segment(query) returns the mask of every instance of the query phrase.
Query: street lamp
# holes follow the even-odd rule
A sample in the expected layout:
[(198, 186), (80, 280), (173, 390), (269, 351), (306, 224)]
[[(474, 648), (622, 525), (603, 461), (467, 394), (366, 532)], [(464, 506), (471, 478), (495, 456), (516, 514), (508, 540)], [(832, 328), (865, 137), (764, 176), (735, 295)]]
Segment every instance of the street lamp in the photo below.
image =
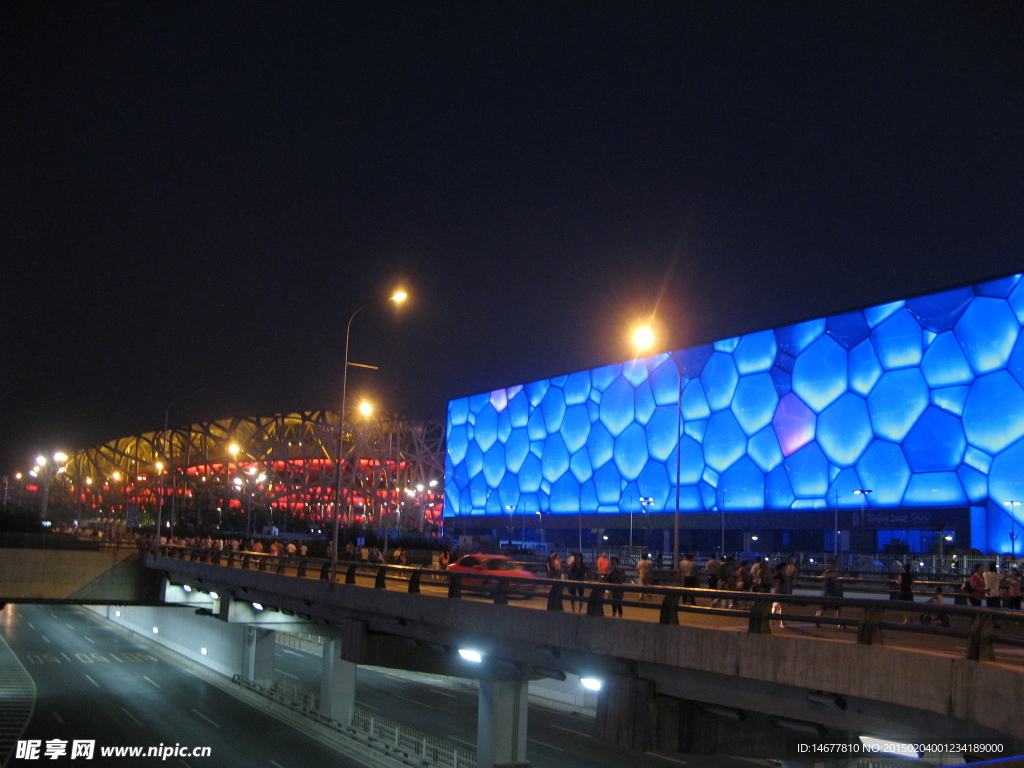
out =
[(856, 489), (853, 494), (861, 496), (861, 511), (859, 527), (862, 533), (860, 545), (861, 551), (864, 547), (863, 538), (864, 522), (866, 506), (868, 494), (874, 492), (870, 489)]
[(645, 540), (644, 545), (645, 549), (650, 549), (650, 522), (649, 511), (650, 505), (654, 502), (654, 498), (641, 496), (639, 502), (644, 511)]
[(508, 526), (509, 536), (509, 550), (511, 555), (513, 543), (514, 515), (516, 509), (516, 505), (507, 505), (505, 507), (509, 514), (509, 522)]
[(377, 369), (373, 366), (349, 362), (350, 334), (352, 322), (357, 314), (362, 310), (373, 305), (390, 301), (400, 304), (405, 301), (408, 295), (405, 291), (398, 290), (389, 297), (379, 298), (363, 304), (356, 308), (349, 317), (346, 326), (343, 372), (342, 393), (339, 418), (337, 459), (335, 467), (336, 477), (336, 494), (334, 506), (334, 515), (331, 558), (331, 580), (333, 584), (337, 566), (339, 522), (339, 510), (343, 490), (342, 473), (342, 463), (344, 459), (344, 435), (347, 389), (347, 375), (349, 366)]
[(41, 475), (43, 486), (43, 492), (40, 510), (40, 519), (45, 520), (47, 515), (48, 499), (51, 483), (55, 475), (64, 473), (67, 469), (63, 466), (58, 466), (58, 464), (62, 464), (68, 460), (68, 456), (62, 452), (58, 452), (53, 455), (53, 463), (47, 461), (46, 457), (41, 455), (37, 457), (37, 468), (35, 471), (37, 475)]
[(1022, 502), (1018, 500), (1011, 501), (1004, 501), (1003, 503), (1008, 509), (1008, 513), (1011, 519), (1011, 530), (1008, 532), (1011, 540), (1011, 554), (1016, 560), (1015, 543), (1018, 533), (1015, 529), (1016, 519), (1013, 508), (1022, 504)]

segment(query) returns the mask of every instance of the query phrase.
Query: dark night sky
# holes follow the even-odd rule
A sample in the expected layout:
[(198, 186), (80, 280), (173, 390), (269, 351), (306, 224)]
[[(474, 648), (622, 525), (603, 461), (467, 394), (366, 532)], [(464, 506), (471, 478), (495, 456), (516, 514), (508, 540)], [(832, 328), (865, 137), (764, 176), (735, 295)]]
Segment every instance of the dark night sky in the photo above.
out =
[(6, 2), (0, 5), (0, 301), (4, 344), (0, 367), (0, 472), (21, 467), (40, 450), (75, 449), (160, 426), (170, 405), (172, 423), (339, 406), (345, 322), (353, 309), (403, 281), (414, 298), (398, 314), (383, 306), (364, 310), (353, 323), (351, 360), (380, 365), (380, 373), (353, 372), (349, 384), (391, 410), (442, 416), (450, 398), (626, 359), (630, 321), (655, 314), (666, 350), (1024, 269), (1024, 4), (1017, 2), (203, 2)]

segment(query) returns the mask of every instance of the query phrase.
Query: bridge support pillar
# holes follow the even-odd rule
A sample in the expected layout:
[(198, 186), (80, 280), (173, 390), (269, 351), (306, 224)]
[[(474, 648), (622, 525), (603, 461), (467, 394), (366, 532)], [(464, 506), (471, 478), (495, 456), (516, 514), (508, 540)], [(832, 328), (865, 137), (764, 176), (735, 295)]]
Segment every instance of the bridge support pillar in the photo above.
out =
[(528, 681), (480, 681), (479, 688), (477, 735), (477, 768), (491, 768), (496, 765), (526, 765), (528, 694)]
[(341, 658), (342, 641), (340, 638), (332, 638), (324, 637), (323, 644), (322, 669), (319, 710), (320, 714), (343, 725), (351, 725), (355, 702), (357, 664)]
[(241, 675), (247, 679), (261, 685), (268, 686), (273, 682), (274, 656), (276, 639), (274, 630), (269, 630), (251, 626), (247, 626), (243, 635), (242, 664)]
[(654, 730), (655, 718), (653, 681), (621, 675), (611, 675), (605, 681), (598, 699), (597, 714), (597, 731), (600, 738), (631, 749), (643, 751), (650, 749)]

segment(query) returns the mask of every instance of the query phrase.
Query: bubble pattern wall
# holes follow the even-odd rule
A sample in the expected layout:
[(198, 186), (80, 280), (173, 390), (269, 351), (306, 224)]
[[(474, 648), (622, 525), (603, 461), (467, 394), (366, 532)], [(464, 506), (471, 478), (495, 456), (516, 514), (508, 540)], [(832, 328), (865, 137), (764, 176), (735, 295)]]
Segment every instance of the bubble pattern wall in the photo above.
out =
[(651, 499), (650, 511), (675, 511), (677, 490), (680, 510), (790, 510), (861, 506), (865, 498), (854, 491), (870, 489), (867, 501), (872, 507), (999, 505), (1024, 496), (1024, 283), (1015, 276), (722, 341), (450, 401), (447, 416), (445, 515), (501, 514), (514, 507), (520, 513), (566, 514), (639, 511), (641, 499)]

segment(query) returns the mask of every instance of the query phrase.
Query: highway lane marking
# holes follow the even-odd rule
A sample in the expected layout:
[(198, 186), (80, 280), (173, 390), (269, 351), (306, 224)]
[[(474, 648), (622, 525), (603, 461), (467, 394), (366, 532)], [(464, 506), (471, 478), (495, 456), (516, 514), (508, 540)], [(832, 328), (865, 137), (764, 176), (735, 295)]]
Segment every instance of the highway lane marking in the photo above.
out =
[(61, 655), (69, 662), (73, 661), (71, 659), (66, 653), (62, 652)]
[(143, 678), (158, 689), (162, 689), (162, 686), (161, 686), (147, 676), (143, 676)]
[(551, 727), (571, 733), (582, 737), (591, 738), (590, 734), (588, 734), (569, 728), (553, 724), (551, 724)]
[(44, 639), (48, 644), (52, 644), (48, 637), (44, 635), (41, 635), (42, 639)]
[(101, 689), (101, 687), (91, 676), (87, 675), (85, 675), (86, 679), (87, 679), (96, 687)]
[(138, 725), (143, 727), (143, 723), (137, 719), (134, 715), (125, 708), (123, 706), (120, 710)]
[(61, 726), (65, 726), (66, 724), (64, 720), (61, 716), (57, 711), (53, 711), (52, 714), (53, 716)]
[(407, 702), (430, 708), (434, 708), (431, 705), (396, 694), (390, 694), (394, 697)]
[(531, 743), (560, 752), (565, 752), (568, 750), (534, 739), (528, 739)]
[(111, 653), (107, 654), (116, 661), (123, 664), (125, 663), (122, 659), (118, 658), (115, 654), (111, 652)]
[(90, 637), (86, 636), (83, 635), (83, 638), (87, 641), (94, 645), (96, 645), (95, 641), (93, 641)]
[(429, 688), (429, 690), (434, 693), (452, 698), (459, 698), (455, 694), (445, 691), (434, 688)]
[(300, 679), (298, 676), (285, 672), (282, 670), (276, 670), (277, 673), (296, 680)]
[(221, 729), (220, 725), (197, 710), (192, 707), (191, 711), (201, 718), (209, 723), (215, 727)]
[(70, 630), (75, 631), (75, 627), (70, 624), (71, 623), (64, 622), (65, 624)]
[(281, 649), (282, 653), (295, 656), (302, 658), (303, 654), (293, 651), (289, 649)]
[(651, 752), (646, 752), (643, 754), (650, 756), (658, 758), (663, 760), (672, 762), (676, 763), (680, 765), (686, 765), (687, 763), (681, 760), (669, 757), (659, 754)]
[(26, 622), (30, 628), (34, 630), (35, 628), (35, 626), (29, 621)]
[(275, 761), (271, 760), (270, 763), (277, 768), (285, 768)]

